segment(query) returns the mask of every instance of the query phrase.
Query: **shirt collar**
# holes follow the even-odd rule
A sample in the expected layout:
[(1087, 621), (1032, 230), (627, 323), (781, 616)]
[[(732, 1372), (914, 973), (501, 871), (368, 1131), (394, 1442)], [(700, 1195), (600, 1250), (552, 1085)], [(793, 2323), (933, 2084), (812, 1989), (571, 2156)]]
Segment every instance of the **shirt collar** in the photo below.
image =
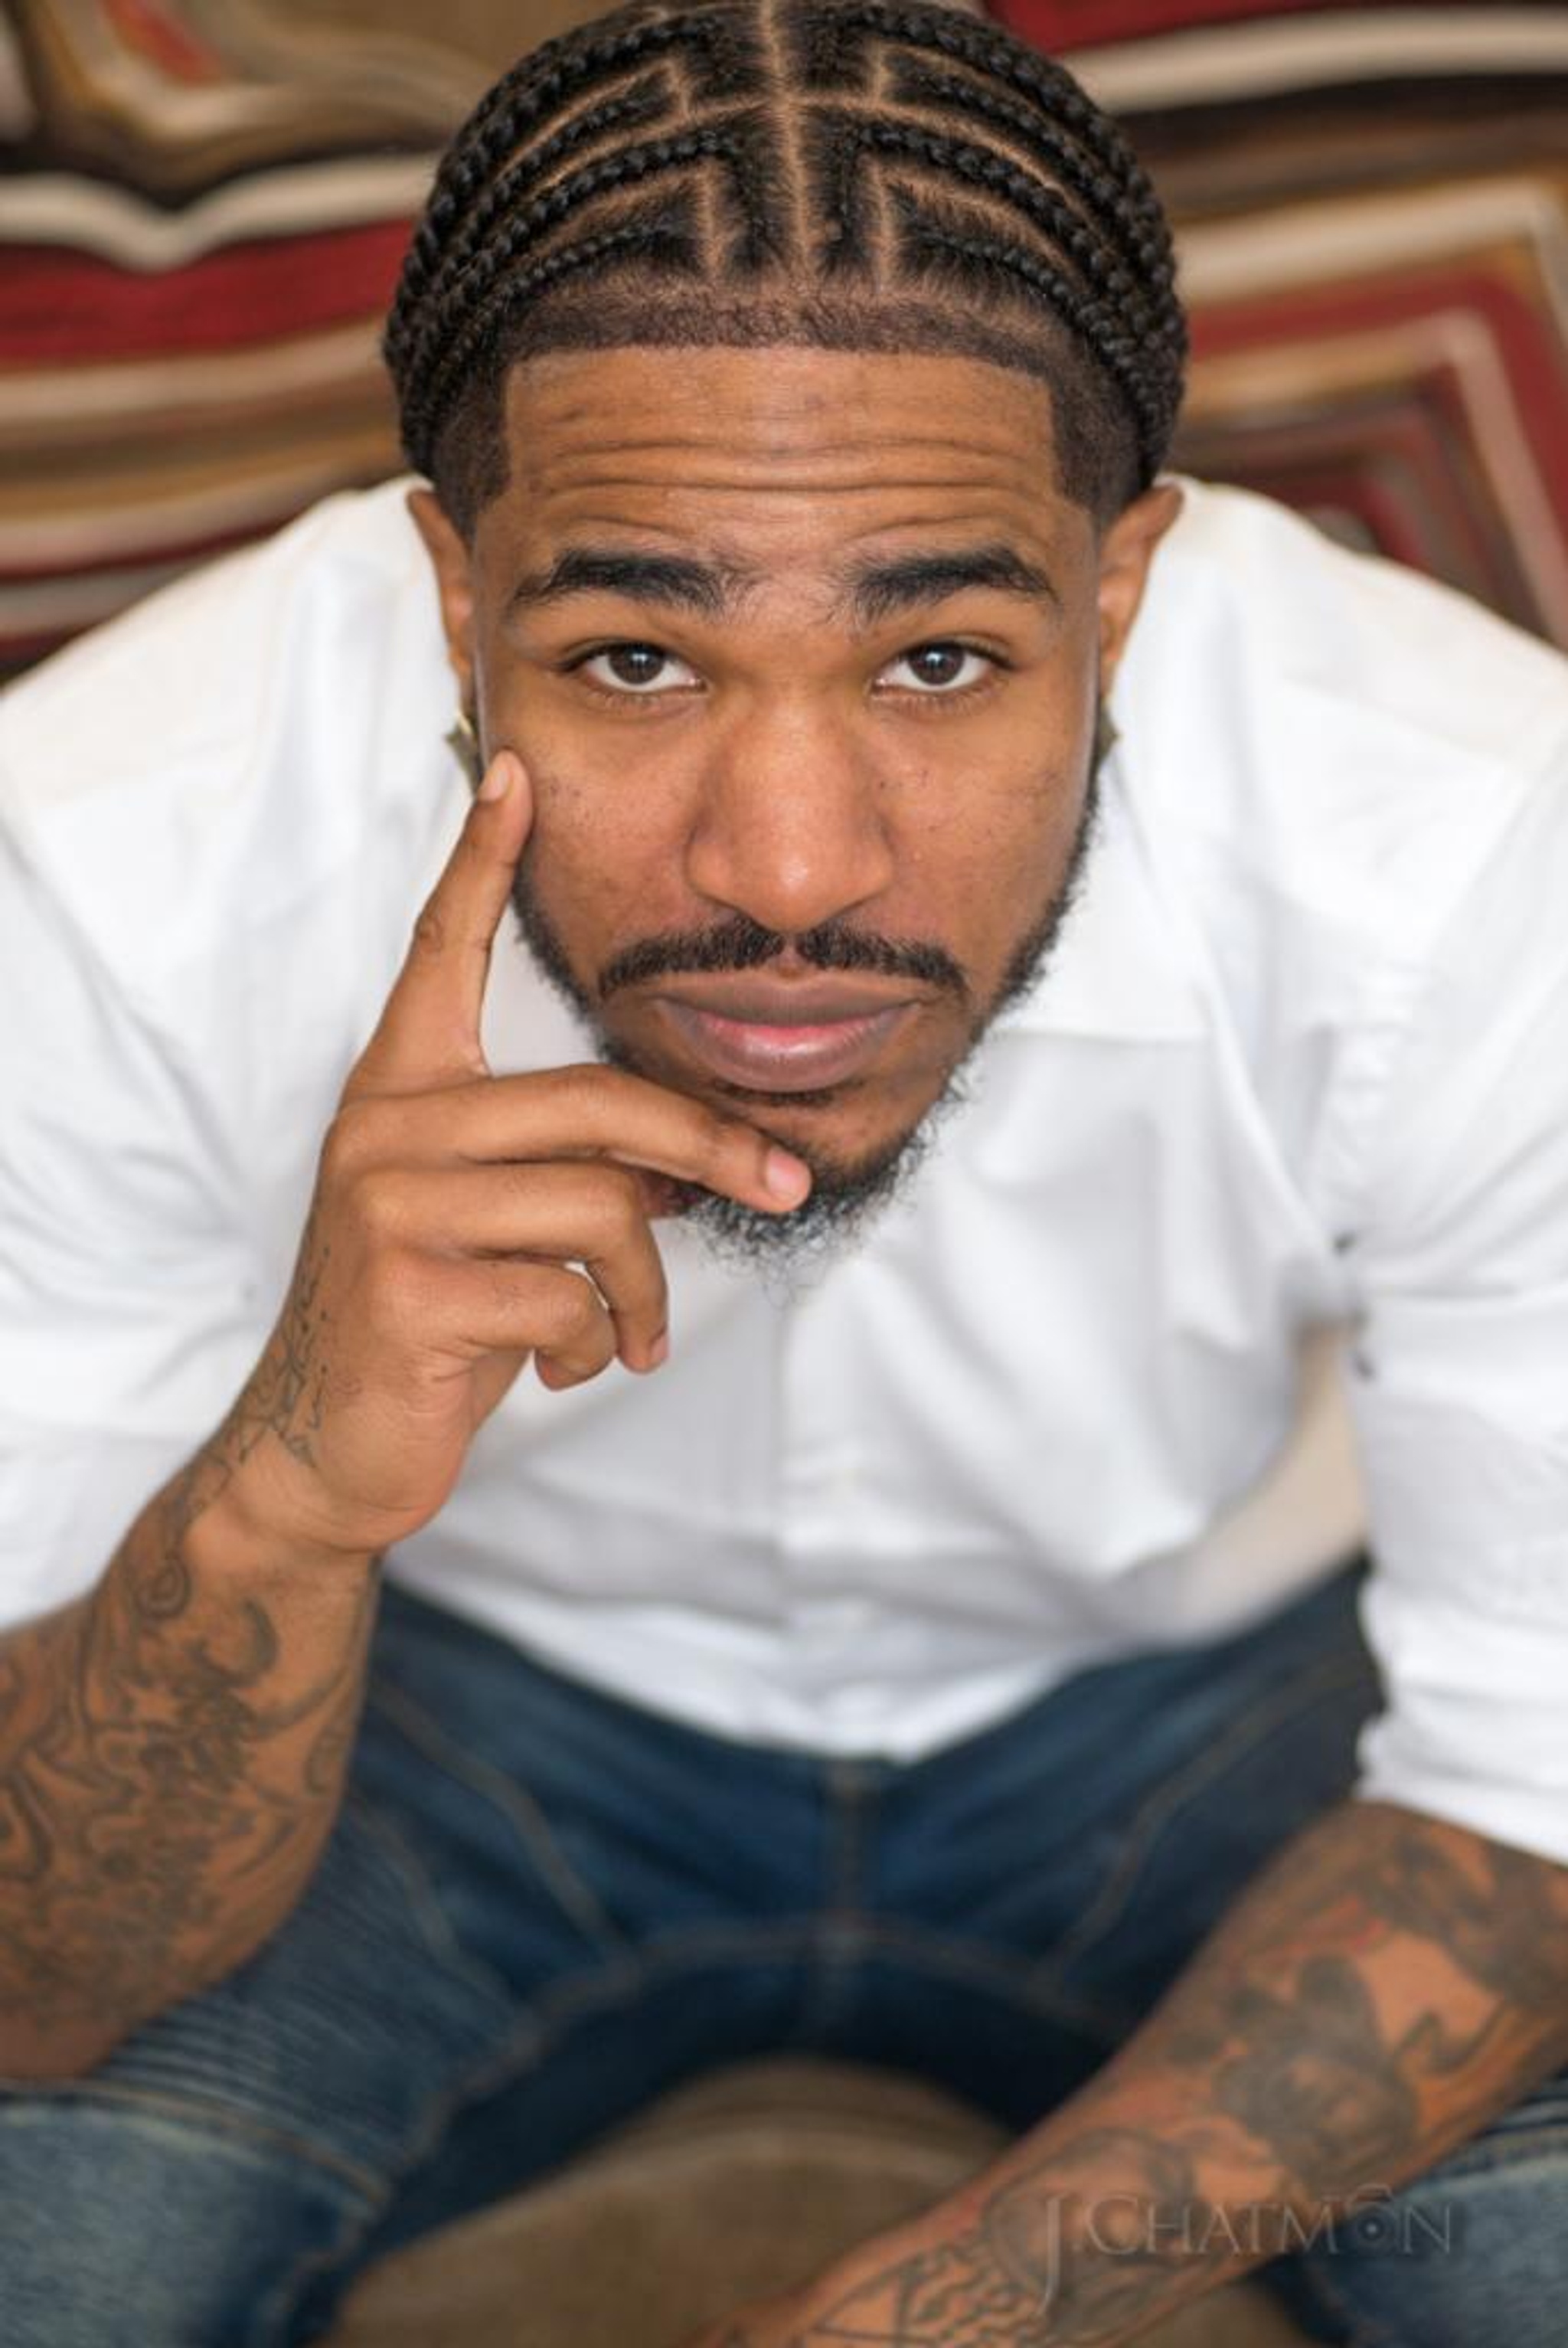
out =
[(1028, 994), (999, 1016), (996, 1031), (1148, 1040), (1194, 1039), (1207, 1030), (1199, 949), (1173, 909), (1151, 861), (1147, 841), (1129, 796), (1124, 742), (1111, 755), (1102, 775), (1101, 809), (1080, 892), (1045, 970)]

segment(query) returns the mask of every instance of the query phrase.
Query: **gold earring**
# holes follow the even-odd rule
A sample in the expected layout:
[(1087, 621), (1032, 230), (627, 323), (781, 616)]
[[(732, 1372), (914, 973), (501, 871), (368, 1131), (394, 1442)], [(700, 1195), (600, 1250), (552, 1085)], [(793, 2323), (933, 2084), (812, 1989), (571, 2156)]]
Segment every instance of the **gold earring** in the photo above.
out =
[(454, 723), (445, 736), (446, 742), (455, 754), (472, 789), (477, 791), (483, 776), (483, 757), (474, 720), (466, 709), (460, 707)]
[(1092, 772), (1097, 776), (1120, 738), (1119, 732), (1106, 703), (1102, 699), (1098, 705), (1092, 758)]

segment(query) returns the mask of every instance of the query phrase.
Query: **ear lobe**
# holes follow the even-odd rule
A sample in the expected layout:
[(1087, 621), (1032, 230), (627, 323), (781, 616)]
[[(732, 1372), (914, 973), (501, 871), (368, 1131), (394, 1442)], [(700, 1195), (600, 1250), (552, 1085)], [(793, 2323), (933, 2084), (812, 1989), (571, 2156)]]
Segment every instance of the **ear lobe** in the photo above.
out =
[(420, 487), (408, 492), (407, 509), (428, 554), (435, 575), (448, 658), (457, 680), (460, 705), (467, 711), (473, 708), (475, 667), (474, 623), (475, 603), (471, 561), (467, 545), (431, 489)]
[(1102, 692), (1108, 692), (1140, 608), (1155, 550), (1182, 510), (1183, 491), (1173, 483), (1161, 481), (1132, 501), (1113, 521), (1102, 542), (1098, 594), (1100, 669)]

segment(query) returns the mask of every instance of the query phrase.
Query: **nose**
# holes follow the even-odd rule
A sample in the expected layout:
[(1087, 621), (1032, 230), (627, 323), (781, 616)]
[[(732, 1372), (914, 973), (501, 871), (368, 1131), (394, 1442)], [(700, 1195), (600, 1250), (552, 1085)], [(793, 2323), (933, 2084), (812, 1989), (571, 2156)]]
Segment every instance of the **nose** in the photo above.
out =
[(796, 701), (756, 708), (713, 744), (686, 846), (686, 877), (692, 889), (707, 900), (786, 935), (796, 935), (865, 904), (886, 891), (894, 873), (894, 852), (877, 776), (841, 717), (830, 711)]

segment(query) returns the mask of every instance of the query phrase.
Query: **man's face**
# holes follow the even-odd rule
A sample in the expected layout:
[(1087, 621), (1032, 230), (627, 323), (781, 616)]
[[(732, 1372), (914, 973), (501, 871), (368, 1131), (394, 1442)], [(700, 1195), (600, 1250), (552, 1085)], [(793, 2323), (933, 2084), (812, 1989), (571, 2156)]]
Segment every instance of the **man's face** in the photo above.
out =
[(828, 1189), (887, 1165), (939, 1097), (987, 1020), (1039, 962), (1084, 830), (1097, 700), (1120, 656), (1153, 545), (1175, 510), (1174, 492), (1151, 492), (1103, 534), (1056, 489), (1049, 396), (1030, 378), (974, 360), (781, 349), (638, 350), (550, 355), (513, 372), (507, 414), (511, 476), (465, 547), (428, 498), (415, 502), (437, 568), (452, 656), (487, 751), (513, 745), (531, 773), (537, 813), (518, 889), (526, 935), (622, 1066), (744, 1115), (806, 1158)]

